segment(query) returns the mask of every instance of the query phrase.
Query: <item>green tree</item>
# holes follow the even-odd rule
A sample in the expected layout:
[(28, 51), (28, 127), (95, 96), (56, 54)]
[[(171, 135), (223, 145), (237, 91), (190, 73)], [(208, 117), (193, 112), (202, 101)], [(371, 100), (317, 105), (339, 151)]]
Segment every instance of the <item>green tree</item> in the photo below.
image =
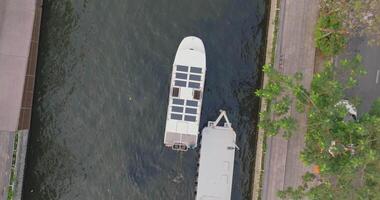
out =
[(338, 14), (333, 13), (329, 15), (323, 15), (318, 19), (317, 26), (315, 33), (316, 46), (320, 49), (323, 54), (328, 55), (335, 55), (342, 51), (347, 42), (346, 36), (347, 32), (343, 30), (342, 21)]
[[(380, 100), (375, 101), (373, 108), (369, 114), (363, 114), (358, 121), (347, 118), (348, 112), (347, 107), (339, 102), (345, 97), (345, 91), (357, 85), (357, 78), (366, 73), (361, 64), (361, 56), (355, 56), (354, 58), (342, 60), (337, 67), (331, 62), (327, 62), (323, 71), (314, 75), (310, 90), (306, 90), (301, 84), (302, 75), (286, 76), (278, 72), (269, 65), (264, 66), (264, 71), (269, 78), (269, 84), (264, 88), (255, 92), (268, 104), (266, 111), (260, 113), (260, 121), (259, 126), (269, 135), (275, 135), (281, 133), (286, 137), (290, 137), (298, 123), (289, 115), (290, 106), (297, 106), (299, 112), (307, 111), (308, 122), (305, 137), (305, 147), (301, 154), (301, 160), (307, 165), (316, 165), (320, 167), (319, 182), (315, 183), (316, 177), (309, 174), (304, 175), (304, 183), (296, 188), (288, 188), (278, 193), (279, 197), (286, 199), (299, 199), (306, 196), (310, 199), (366, 199), (378, 194), (379, 182), (379, 151), (380, 121), (379, 110)], [(341, 78), (344, 73), (346, 78)]]

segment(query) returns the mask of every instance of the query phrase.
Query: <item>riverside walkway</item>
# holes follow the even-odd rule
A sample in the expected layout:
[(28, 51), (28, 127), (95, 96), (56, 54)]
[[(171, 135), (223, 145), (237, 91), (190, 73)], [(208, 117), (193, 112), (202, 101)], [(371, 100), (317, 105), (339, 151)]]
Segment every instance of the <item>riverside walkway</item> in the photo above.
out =
[[(8, 188), (11, 183), (13, 194), (15, 200), (21, 198), (21, 191), (27, 140), (27, 135), (30, 124), (31, 112), (34, 84), (34, 79), (37, 56), (42, 0), (1, 0), (0, 3), (0, 199), (7, 199)], [(13, 156), (15, 147), (19, 150), (16, 154), (16, 164), (14, 171), (16, 175), (16, 179), (11, 182), (10, 178)], [(15, 135), (18, 135), (18, 139), (15, 143)]]
[[(313, 37), (319, 9), (319, 1), (311, 0), (280, 0), (279, 29), (276, 50), (274, 67), (285, 74), (292, 74), (299, 72), (303, 72), (303, 84), (306, 88), (310, 88), (310, 84), (312, 79), (314, 68), (315, 54), (314, 37)], [(296, 113), (294, 106), (290, 112), (293, 117), (298, 121), (299, 127), (292, 137), (287, 141), (280, 135), (268, 138), (264, 164), (264, 170), (262, 194), (262, 199), (267, 200), (280, 199), (276, 196), (277, 192), (291, 186), (297, 186), (301, 184), (303, 174), (308, 170), (299, 159), (300, 152), (304, 147), (304, 135), (306, 131), (306, 114)]]

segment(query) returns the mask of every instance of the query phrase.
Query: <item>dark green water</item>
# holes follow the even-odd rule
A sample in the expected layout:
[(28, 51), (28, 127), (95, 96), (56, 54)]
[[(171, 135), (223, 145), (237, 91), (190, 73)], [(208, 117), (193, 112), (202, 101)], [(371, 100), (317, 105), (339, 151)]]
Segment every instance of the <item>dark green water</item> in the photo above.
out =
[[(163, 139), (171, 68), (176, 50), (183, 37), (193, 35), (200, 37), (205, 43), (208, 67), (201, 125), (217, 117), (219, 109), (225, 109), (238, 135), (237, 143), (241, 150), (236, 153), (232, 200), (248, 199), (250, 195), (250, 173), (253, 169), (255, 145), (255, 118), (258, 104), (253, 92), (260, 82), (259, 67), (262, 63), (265, 43), (266, 1), (262, 0), (71, 0), (44, 0), (44, 8), (39, 51), (36, 90), (34, 99), (31, 134), (28, 149), (26, 173), (23, 200), (109, 200), (150, 200), (193, 199), (197, 156), (196, 150), (184, 153), (181, 165), (177, 160), (177, 154), (163, 147)], [(179, 172), (185, 178), (179, 183), (173, 181)]]

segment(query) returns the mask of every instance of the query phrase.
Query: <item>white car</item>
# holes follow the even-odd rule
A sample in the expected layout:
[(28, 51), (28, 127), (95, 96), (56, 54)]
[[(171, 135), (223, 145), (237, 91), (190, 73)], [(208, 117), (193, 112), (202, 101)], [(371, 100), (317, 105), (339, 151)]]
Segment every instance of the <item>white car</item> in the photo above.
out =
[(355, 120), (357, 120), (357, 111), (354, 105), (349, 102), (348, 100), (344, 99), (340, 101), (335, 105), (340, 106), (340, 105), (344, 106), (347, 110), (348, 114)]

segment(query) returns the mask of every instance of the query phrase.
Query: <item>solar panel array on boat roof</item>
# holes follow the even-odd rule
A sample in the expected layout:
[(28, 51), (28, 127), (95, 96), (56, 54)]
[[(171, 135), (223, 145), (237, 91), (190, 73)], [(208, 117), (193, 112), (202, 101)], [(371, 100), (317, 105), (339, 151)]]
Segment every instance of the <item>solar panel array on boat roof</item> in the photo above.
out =
[(183, 81), (175, 80), (175, 85), (178, 86), (182, 87), (186, 87), (186, 81)]
[(196, 120), (196, 116), (185, 115), (185, 121), (190, 121), (195, 122)]
[(195, 73), (197, 73), (201, 74), (202, 72), (202, 68), (196, 67), (191, 67), (190, 70), (190, 72)]
[(183, 99), (173, 99), (172, 103), (178, 105), (184, 105), (185, 100)]
[(171, 115), (171, 119), (180, 120), (182, 120), (182, 115), (178, 114), (176, 114), (172, 113)]
[(181, 71), (188, 72), (188, 67), (187, 66), (177, 65), (176, 69), (178, 70), (176, 71)]
[(196, 89), (200, 88), (200, 83), (190, 82), (188, 82), (188, 87), (192, 88), (196, 88)]
[(186, 108), (185, 111), (186, 113), (191, 114), (197, 114), (197, 109), (193, 108)]
[[(202, 68), (196, 67), (186, 66), (180, 65), (176, 65), (175, 70), (174, 85), (178, 87), (185, 87), (195, 89), (200, 89), (201, 85), (202, 77)], [(172, 104), (170, 114), (170, 118), (176, 120), (182, 120), (192, 122), (197, 122), (198, 106), (198, 100), (188, 100), (177, 98), (172, 98)]]
[(187, 106), (191, 106), (196, 107), (198, 106), (198, 101), (191, 100), (187, 100), (186, 103)]
[[(202, 79), (201, 75), (202, 73), (202, 68), (196, 67), (187, 67), (189, 66), (176, 65), (176, 69), (174, 85), (180, 87), (186, 87), (196, 89), (200, 89), (201, 84), (200, 83)], [(189, 71), (190, 68), (190, 73)]]
[(176, 76), (177, 79), (182, 79), (187, 80), (187, 74), (183, 73), (178, 73), (177, 71)]
[(170, 118), (176, 120), (183, 120), (191, 122), (196, 122), (197, 120), (197, 110), (198, 102), (196, 101), (190, 100), (186, 100), (186, 106), (185, 104), (185, 100), (183, 99), (173, 99), (172, 102), (173, 106), (171, 106), (171, 114)]
[(172, 106), (172, 111), (174, 112), (178, 112), (182, 113), (183, 111), (183, 107), (176, 106)]
[(189, 78), (191, 80), (197, 81), (201, 81), (201, 76), (199, 75), (195, 75), (191, 74)]
[[(186, 66), (180, 65), (176, 65), (174, 85), (178, 87), (185, 87), (195, 89), (200, 89), (201, 85), (202, 77), (202, 68), (196, 67)], [(198, 104), (198, 100), (188, 100), (176, 98), (173, 98), (172, 102), (173, 106), (171, 108), (171, 113), (170, 118), (177, 120), (183, 120), (191, 122), (195, 122), (197, 120)]]

